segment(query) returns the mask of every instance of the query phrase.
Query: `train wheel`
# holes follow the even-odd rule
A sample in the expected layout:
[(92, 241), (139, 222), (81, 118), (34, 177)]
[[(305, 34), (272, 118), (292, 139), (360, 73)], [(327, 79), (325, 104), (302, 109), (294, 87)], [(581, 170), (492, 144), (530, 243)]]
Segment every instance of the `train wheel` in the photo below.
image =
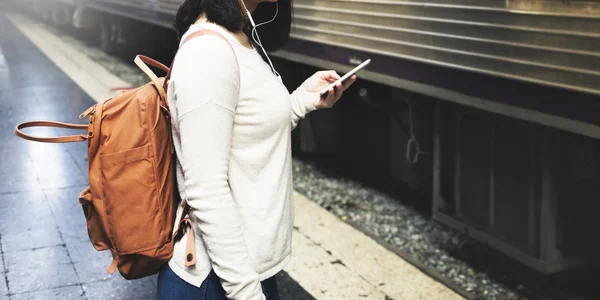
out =
[(116, 23), (109, 19), (106, 19), (99, 23), (99, 39), (100, 47), (105, 53), (112, 54), (117, 54), (121, 52), (124, 48), (125, 40), (123, 36), (123, 28)]
[(71, 25), (72, 24), (72, 20), (73, 12), (69, 7), (61, 5), (58, 6), (54, 8), (53, 8), (51, 12), (50, 13), (50, 19), (52, 23), (53, 24), (59, 27), (67, 27)]

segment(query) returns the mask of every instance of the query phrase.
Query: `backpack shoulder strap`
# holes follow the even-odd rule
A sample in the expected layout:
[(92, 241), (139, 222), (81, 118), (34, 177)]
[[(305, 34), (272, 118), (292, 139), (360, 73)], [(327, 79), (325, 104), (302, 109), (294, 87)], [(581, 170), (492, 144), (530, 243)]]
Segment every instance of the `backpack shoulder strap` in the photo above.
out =
[[(190, 34), (186, 39), (184, 39), (179, 48), (180, 49), (188, 42), (194, 38), (205, 35), (211, 35), (216, 36), (224, 40), (228, 44), (232, 51), (236, 60), (236, 64), (238, 65), (238, 95), (239, 93), (239, 80), (241, 80), (239, 74), (239, 63), (233, 47), (229, 41), (220, 33), (216, 31), (209, 29), (201, 29)], [(169, 82), (174, 65), (176, 54), (167, 74), (164, 81), (163, 88), (166, 92), (168, 86), (168, 82)]]
[(153, 59), (143, 55), (137, 55), (134, 61), (137, 66), (149, 77), (155, 86), (160, 96), (162, 101), (166, 102), (166, 92), (163, 84), (157, 76), (148, 66), (149, 65), (156, 67), (168, 73), (169, 72), (169, 68), (157, 61)]
[[(239, 75), (239, 63), (232, 45), (223, 35), (213, 30), (203, 29), (190, 34), (181, 44), (179, 48), (180, 49), (188, 42), (194, 38), (204, 35), (214, 35), (226, 41), (233, 53), (236, 60), (236, 64), (238, 65), (238, 96), (240, 87), (239, 82), (240, 82)], [(186, 256), (187, 260), (185, 263), (186, 266), (190, 266), (196, 264), (194, 247), (195, 247), (194, 235), (192, 226), (190, 226), (190, 231), (188, 234), (188, 239), (186, 243)], [(190, 221), (186, 218), (191, 208), (185, 199), (181, 199), (184, 203), (181, 215), (179, 218), (177, 229), (172, 237), (174, 241), (181, 235), (185, 223)], [(164, 81), (163, 88), (166, 92), (175, 60), (175, 56)]]

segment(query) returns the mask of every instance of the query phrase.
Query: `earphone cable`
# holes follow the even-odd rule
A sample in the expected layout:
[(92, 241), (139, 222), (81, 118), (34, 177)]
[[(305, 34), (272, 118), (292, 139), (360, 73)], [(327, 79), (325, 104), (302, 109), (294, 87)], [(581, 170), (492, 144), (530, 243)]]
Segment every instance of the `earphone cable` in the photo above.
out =
[(280, 79), (280, 75), (274, 67), (272, 62), (270, 58), (261, 41), (256, 28), (259, 26), (270, 23), (270, 22), (274, 21), (278, 14), (278, 4), (276, 1), (276, 12), (274, 16), (271, 20), (261, 23), (257, 25), (255, 24), (250, 12), (247, 9), (244, 2), (242, 1), (241, 1), (247, 14), (250, 21), (253, 26), (253, 28), (251, 34), (254, 41), (262, 50), (265, 55), (274, 74), (275, 75)]

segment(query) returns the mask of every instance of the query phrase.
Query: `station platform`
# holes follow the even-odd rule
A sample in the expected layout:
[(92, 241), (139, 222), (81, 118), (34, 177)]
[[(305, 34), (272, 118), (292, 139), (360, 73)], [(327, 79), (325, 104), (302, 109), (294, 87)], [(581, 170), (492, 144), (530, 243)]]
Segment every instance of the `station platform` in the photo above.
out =
[[(81, 122), (77, 117), (82, 111), (114, 92), (109, 87), (128, 84), (105, 70), (55, 38), (40, 24), (20, 15), (0, 10), (0, 245), (2, 262), (0, 266), (0, 299), (156, 299), (156, 276), (130, 281), (125, 280), (117, 273), (111, 276), (105, 270), (111, 262), (110, 252), (97, 252), (89, 242), (83, 213), (77, 198), (79, 192), (87, 186), (87, 143), (59, 144), (33, 143), (14, 136), (14, 126), (22, 121), (49, 120), (68, 122)], [(365, 235), (337, 218), (302, 195), (296, 194), (296, 217), (294, 239), (294, 258), (284, 271), (277, 275), (281, 299), (463, 299), (459, 295), (426, 275)], [(48, 136), (69, 133), (61, 130), (48, 129), (27, 131), (33, 134)]]

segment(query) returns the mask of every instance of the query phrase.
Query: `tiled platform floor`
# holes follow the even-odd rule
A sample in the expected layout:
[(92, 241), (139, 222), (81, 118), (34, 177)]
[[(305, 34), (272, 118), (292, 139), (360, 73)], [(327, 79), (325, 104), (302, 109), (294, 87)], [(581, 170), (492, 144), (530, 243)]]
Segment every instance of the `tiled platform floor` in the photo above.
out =
[[(77, 115), (95, 103), (14, 27), (4, 16), (0, 15), (0, 98), (0, 242), (2, 258), (0, 282), (0, 299), (13, 299), (154, 299), (156, 291), (155, 277), (132, 281), (126, 281), (117, 274), (110, 276), (105, 270), (111, 260), (109, 252), (96, 252), (88, 241), (84, 217), (77, 199), (78, 194), (87, 184), (86, 143), (60, 145), (36, 143), (18, 139), (13, 132), (14, 125), (22, 121), (39, 119), (78, 122)], [(31, 133), (47, 135), (60, 134), (59, 130), (30, 130)]]

